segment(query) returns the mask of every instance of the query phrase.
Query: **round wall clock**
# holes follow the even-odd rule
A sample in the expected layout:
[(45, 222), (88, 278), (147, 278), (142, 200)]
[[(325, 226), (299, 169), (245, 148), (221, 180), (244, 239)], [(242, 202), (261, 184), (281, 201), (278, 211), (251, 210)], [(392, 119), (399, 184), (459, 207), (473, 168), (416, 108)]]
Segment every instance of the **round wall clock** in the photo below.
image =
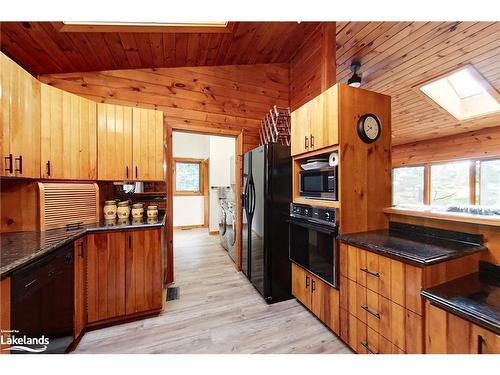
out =
[(359, 136), (363, 142), (367, 143), (371, 143), (376, 141), (379, 137), (382, 131), (381, 127), (381, 123), (379, 119), (376, 115), (372, 114), (366, 114), (361, 116), (357, 124), (357, 131)]

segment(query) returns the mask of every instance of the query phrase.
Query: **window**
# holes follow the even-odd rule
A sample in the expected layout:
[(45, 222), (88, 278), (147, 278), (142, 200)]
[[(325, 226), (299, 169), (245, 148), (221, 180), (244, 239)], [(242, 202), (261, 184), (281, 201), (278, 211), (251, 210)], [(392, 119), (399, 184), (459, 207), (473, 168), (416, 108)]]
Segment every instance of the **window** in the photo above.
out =
[(175, 195), (203, 195), (203, 168), (204, 164), (203, 160), (191, 159), (175, 159), (175, 166), (174, 181)]
[(469, 177), (471, 161), (461, 162), (431, 165), (431, 171), (430, 198), (430, 205), (467, 205), (470, 201), (470, 179)]
[(408, 204), (424, 204), (424, 166), (419, 166), (417, 167), (402, 167), (393, 169), (393, 205)]
[(421, 86), (420, 90), (457, 119), (460, 120), (465, 120), (495, 113), (500, 111), (499, 97), (496, 91), (480, 74), (476, 69), (471, 66), (467, 66), (444, 77)]
[(478, 196), (476, 200), (480, 205), (500, 207), (500, 160), (478, 161), (478, 179), (479, 183)]
[[(431, 164), (426, 164), (422, 166), (404, 167), (393, 168), (393, 205), (401, 207), (407, 205), (429, 205), (438, 210), (443, 209), (448, 211), (481, 213), (484, 207), (500, 213), (500, 158), (491, 160), (478, 160)], [(475, 206), (479, 207), (450, 207), (453, 206)]]

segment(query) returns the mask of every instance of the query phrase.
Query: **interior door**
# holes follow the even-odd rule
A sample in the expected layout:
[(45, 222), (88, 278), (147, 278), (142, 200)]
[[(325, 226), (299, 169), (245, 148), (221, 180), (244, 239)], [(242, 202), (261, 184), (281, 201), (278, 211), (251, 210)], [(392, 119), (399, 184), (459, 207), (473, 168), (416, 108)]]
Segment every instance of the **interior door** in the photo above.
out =
[(242, 272), (248, 277), (250, 277), (249, 268), (249, 260), (248, 255), (250, 244), (249, 227), (248, 225), (250, 217), (249, 205), (250, 191), (249, 181), (251, 176), (251, 161), (252, 153), (250, 152), (243, 155), (243, 176), (242, 199), (242, 221), (243, 221), (241, 226), (242, 244), (241, 263), (242, 261)]
[(262, 146), (252, 150), (252, 171), (249, 183), (250, 187), (250, 207), (252, 220), (249, 224), (251, 240), (250, 255), (250, 276), (251, 281), (260, 293), (264, 295), (265, 289), (265, 232), (264, 228), (265, 220), (265, 172), (266, 152), (267, 148)]
[(87, 311), (88, 323), (94, 322), (120, 316), (125, 314), (125, 264), (126, 232), (109, 232), (107, 233), (101, 233), (91, 234), (87, 236), (87, 252), (86, 256), (87, 284)]
[(126, 232), (127, 241), (126, 254), (126, 279), (125, 283), (126, 297), (126, 313), (131, 314), (161, 308), (162, 306), (162, 296), (161, 245), (161, 232), (158, 228), (154, 230), (141, 230)]

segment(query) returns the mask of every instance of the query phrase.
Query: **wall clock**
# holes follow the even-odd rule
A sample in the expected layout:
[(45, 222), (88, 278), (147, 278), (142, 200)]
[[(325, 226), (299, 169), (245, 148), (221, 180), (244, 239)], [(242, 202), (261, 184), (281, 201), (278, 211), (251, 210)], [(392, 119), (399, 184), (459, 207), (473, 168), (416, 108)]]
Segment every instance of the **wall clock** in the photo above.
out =
[(379, 137), (381, 133), (382, 129), (381, 127), (381, 123), (379, 119), (376, 115), (372, 114), (366, 114), (361, 116), (357, 124), (357, 131), (359, 136), (363, 142), (368, 143), (372, 143), (376, 141)]

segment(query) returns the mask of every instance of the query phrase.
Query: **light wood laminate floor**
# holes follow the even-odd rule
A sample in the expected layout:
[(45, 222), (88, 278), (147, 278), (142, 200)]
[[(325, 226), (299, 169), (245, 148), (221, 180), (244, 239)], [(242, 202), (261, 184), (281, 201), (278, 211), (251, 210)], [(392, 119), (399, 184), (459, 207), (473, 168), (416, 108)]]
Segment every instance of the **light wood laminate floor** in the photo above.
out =
[(164, 312), (158, 316), (89, 332), (85, 334), (74, 353), (343, 353), (351, 353), (347, 347), (300, 304), (295, 299), (268, 306), (243, 274), (237, 272), (227, 253), (219, 244), (219, 236), (209, 236), (205, 228), (183, 231), (176, 231), (174, 238), (174, 251), (176, 286), (180, 286), (180, 299), (168, 302)]

